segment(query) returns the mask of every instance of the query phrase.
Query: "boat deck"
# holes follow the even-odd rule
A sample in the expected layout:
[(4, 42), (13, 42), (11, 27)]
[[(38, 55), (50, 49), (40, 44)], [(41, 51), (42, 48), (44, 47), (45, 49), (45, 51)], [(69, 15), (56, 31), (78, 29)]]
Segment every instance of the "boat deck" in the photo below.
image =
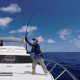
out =
[(36, 68), (36, 74), (34, 75), (32, 75), (32, 65), (30, 64), (0, 64), (0, 80), (28, 80), (26, 79), (31, 80), (54, 80), (51, 74), (49, 72), (47, 76), (45, 75), (43, 71), (41, 66), (37, 65)]

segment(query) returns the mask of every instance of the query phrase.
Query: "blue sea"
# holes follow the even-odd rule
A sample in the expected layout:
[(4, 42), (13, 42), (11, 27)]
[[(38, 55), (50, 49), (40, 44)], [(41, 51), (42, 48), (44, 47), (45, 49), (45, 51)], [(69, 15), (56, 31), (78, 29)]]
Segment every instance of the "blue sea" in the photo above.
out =
[[(80, 52), (50, 52), (42, 54), (44, 55), (44, 58), (57, 62), (65, 67), (77, 78), (79, 79), (77, 80), (80, 80)], [(72, 80), (70, 79), (62, 79), (65, 80)]]

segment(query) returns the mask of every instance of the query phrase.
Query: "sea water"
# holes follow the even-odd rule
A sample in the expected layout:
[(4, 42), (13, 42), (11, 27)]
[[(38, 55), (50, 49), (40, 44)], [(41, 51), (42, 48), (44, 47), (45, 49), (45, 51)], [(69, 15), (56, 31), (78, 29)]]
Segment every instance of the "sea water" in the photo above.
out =
[(48, 52), (43, 54), (44, 56), (44, 58), (55, 61), (56, 62), (57, 62), (65, 67), (75, 76), (80, 80), (80, 52)]

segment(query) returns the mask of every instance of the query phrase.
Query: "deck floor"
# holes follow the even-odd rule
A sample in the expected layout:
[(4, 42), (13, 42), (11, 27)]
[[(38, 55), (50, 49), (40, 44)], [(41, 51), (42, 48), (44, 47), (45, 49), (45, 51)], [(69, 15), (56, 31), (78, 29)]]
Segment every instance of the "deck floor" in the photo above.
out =
[[(0, 80), (54, 80), (49, 72), (47, 76), (44, 74), (42, 67), (38, 65), (36, 66), (36, 74), (35, 75), (32, 75), (32, 65), (31, 64), (0, 64), (0, 73), (3, 73), (2, 75), (0, 74)], [(4, 74), (5, 72), (10, 72), (10, 73), (13, 73), (11, 75), (9, 74), (9, 75), (8, 74), (6, 75)], [(9, 75), (10, 75), (10, 76)]]

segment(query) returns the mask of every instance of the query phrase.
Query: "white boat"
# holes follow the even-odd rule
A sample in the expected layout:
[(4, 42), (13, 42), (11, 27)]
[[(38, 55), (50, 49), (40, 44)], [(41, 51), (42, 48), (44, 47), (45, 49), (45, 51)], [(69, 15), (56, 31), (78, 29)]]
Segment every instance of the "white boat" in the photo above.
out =
[[(4, 46), (0, 46), (0, 80), (59, 80), (60, 77), (66, 72), (69, 74), (72, 79), (73, 80), (79, 80), (75, 77), (73, 76), (75, 75), (73, 75), (65, 68), (61, 65), (55, 62), (54, 63), (53, 61), (54, 65), (53, 64), (50, 70), (48, 70), (48, 75), (45, 75), (43, 69), (42, 71), (42, 67), (39, 65), (36, 66), (36, 74), (34, 75), (32, 75), (32, 60), (30, 56), (31, 55), (26, 53), (26, 49), (23, 47), (19, 46), (15, 46), (11, 45), (13, 46), (6, 45), (8, 46), (2, 45)], [(18, 38), (12, 39), (14, 38), (0, 38), (0, 40), (3, 40), (3, 42), (24, 42), (23, 39)], [(55, 68), (57, 65), (61, 67), (62, 69), (63, 67), (63, 71), (56, 77), (53, 77), (55, 76), (50, 73), (55, 69)], [(50, 63), (53, 63), (49, 60), (50, 61), (46, 60), (46, 67), (49, 67), (50, 65)]]
[[(0, 80), (28, 80), (26, 79), (31, 80), (54, 80), (54, 79), (51, 74), (52, 73), (48, 73), (48, 75), (46, 76), (43, 71), (40, 65), (37, 65), (36, 68), (36, 74), (34, 75), (32, 75), (32, 61), (30, 55), (26, 53), (26, 49), (24, 47), (14, 46), (0, 46), (0, 63), (1, 61), (0, 66)], [(13, 41), (13, 42), (18, 40), (20, 43), (19, 39), (16, 38), (16, 39), (5, 38), (1, 40), (6, 41)]]

